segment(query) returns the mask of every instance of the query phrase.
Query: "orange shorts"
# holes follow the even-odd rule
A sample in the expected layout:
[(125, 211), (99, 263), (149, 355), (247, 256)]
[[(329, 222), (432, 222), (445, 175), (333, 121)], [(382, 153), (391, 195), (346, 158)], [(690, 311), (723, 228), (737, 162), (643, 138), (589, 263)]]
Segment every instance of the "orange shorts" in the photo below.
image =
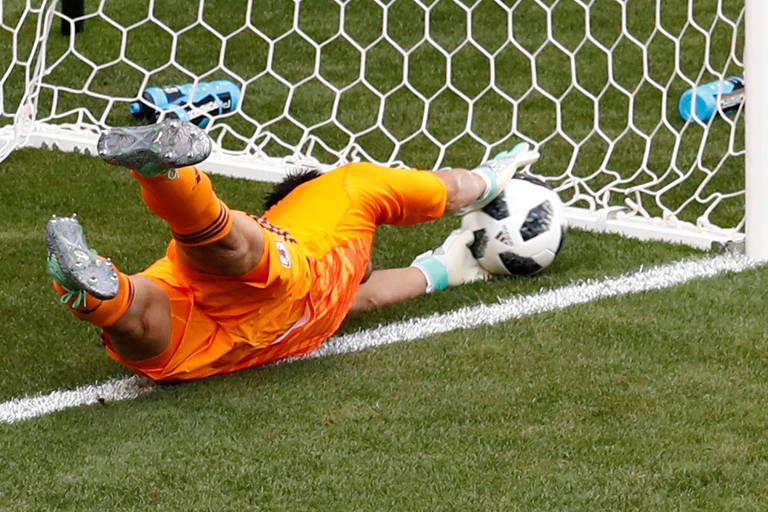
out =
[(257, 267), (243, 277), (225, 277), (200, 273), (186, 267), (177, 258), (175, 241), (170, 242), (166, 255), (142, 273), (165, 289), (171, 302), (171, 340), (168, 348), (158, 356), (142, 361), (129, 361), (122, 358), (105, 342), (109, 355), (128, 368), (156, 380), (189, 380), (229, 372), (311, 352), (336, 331), (348, 312), (368, 264), (374, 232), (380, 224), (406, 225), (436, 219), (444, 213), (446, 193), (442, 180), (427, 171), (392, 169), (368, 163), (352, 163), (334, 170), (299, 186), (261, 217), (250, 217), (260, 225), (265, 236), (265, 253)]

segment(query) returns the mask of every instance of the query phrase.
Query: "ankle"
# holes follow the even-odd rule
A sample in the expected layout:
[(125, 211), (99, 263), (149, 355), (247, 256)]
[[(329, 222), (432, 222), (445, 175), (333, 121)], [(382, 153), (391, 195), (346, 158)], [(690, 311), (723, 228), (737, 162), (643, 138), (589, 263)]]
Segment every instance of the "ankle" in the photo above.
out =
[(62, 301), (75, 316), (96, 326), (106, 327), (115, 323), (123, 316), (130, 306), (133, 298), (133, 287), (129, 277), (118, 271), (120, 283), (117, 295), (113, 299), (102, 300), (82, 290), (75, 290), (69, 289), (54, 280), (53, 287), (60, 296)]

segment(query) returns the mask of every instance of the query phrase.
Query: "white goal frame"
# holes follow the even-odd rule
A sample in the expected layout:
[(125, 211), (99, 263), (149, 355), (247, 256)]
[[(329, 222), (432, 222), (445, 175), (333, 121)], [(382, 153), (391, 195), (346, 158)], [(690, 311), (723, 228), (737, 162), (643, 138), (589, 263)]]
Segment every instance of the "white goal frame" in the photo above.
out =
[(760, 0), (746, 0), (745, 77), (751, 84), (746, 90), (746, 151), (745, 172), (746, 214), (745, 212), (746, 255), (760, 261), (768, 261), (768, 144), (766, 144), (766, 120), (768, 120), (768, 68), (765, 64), (765, 55), (768, 55), (768, 34), (765, 29), (765, 24), (768, 20), (768, 2)]
[[(747, 100), (743, 112), (745, 127), (745, 216), (741, 227), (722, 228), (704, 223), (683, 222), (672, 216), (657, 218), (639, 214), (630, 207), (615, 206), (586, 208), (571, 206), (567, 208), (568, 221), (572, 226), (592, 231), (616, 233), (645, 240), (662, 240), (682, 243), (704, 249), (744, 246), (747, 255), (758, 260), (768, 260), (768, 172), (768, 146), (761, 135), (765, 130), (763, 126), (768, 115), (768, 85), (768, 69), (759, 58), (768, 53), (768, 36), (763, 27), (768, 18), (768, 2), (761, 0), (745, 0), (743, 25), (745, 30), (744, 63)], [(2, 113), (13, 118), (13, 123), (0, 126), (0, 161), (15, 149), (25, 147), (46, 148), (94, 154), (99, 130), (106, 124), (104, 119), (92, 118), (80, 112), (75, 122), (62, 123), (55, 119), (40, 119), (37, 110), (40, 86), (52, 66), (46, 55), (46, 38), (56, 31), (55, 23), (62, 18), (58, 0), (40, 0), (37, 8), (27, 0), (27, 10), (36, 15), (35, 42), (24, 65), (26, 91), (16, 111)], [(207, 171), (230, 176), (277, 182), (289, 169), (308, 164), (324, 169), (338, 165), (339, 161), (322, 162), (313, 157), (296, 153), (289, 157), (269, 157), (257, 147), (250, 146), (240, 151), (225, 150), (217, 143), (215, 153), (200, 167)], [(512, 7), (526, 1), (541, 3), (544, 8), (562, 0), (517, 0)], [(587, 8), (593, 2), (586, 0), (569, 0)], [(342, 157), (348, 159), (359, 158), (359, 153), (353, 150)], [(403, 165), (400, 161), (394, 160), (381, 163)], [(0, 3), (0, 22), (4, 9)], [(90, 21), (87, 15), (84, 20), (86, 27)], [(0, 69), (0, 80), (4, 70)]]

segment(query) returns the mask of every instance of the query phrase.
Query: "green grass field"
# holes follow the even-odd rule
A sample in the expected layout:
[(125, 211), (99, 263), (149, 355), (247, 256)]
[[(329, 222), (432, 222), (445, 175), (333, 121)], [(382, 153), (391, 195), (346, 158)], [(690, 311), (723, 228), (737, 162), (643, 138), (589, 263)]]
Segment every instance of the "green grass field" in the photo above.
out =
[[(418, 510), (433, 509), (508, 510), (761, 510), (766, 506), (767, 414), (763, 405), (768, 397), (768, 340), (763, 316), (768, 274), (762, 269), (689, 283), (670, 289), (592, 303), (483, 328), (449, 333), (357, 353), (254, 370), (166, 388), (133, 401), (77, 408), (14, 424), (0, 424), (0, 510)], [(168, 235), (163, 225), (145, 211), (130, 176), (91, 157), (37, 150), (16, 151), (0, 168), (1, 229), (0, 312), (4, 327), (0, 338), (0, 400), (93, 383), (128, 374), (104, 355), (95, 329), (74, 320), (57, 302), (44, 270), (43, 227), (49, 214), (79, 212), (93, 245), (127, 271), (138, 271), (161, 254)], [(454, 289), (349, 319), (342, 333), (521, 293), (560, 287), (574, 280), (600, 278), (695, 255), (690, 249), (572, 231), (559, 260), (541, 277), (495, 281)], [(435, 244), (457, 219), (407, 229), (382, 229), (373, 256), (377, 267), (408, 263), (409, 256)], [(234, 207), (256, 210), (266, 185), (217, 177), (218, 190)]]
[[(768, 506), (768, 411), (768, 335), (764, 318), (768, 272), (764, 267), (664, 289), (597, 301), (475, 329), (454, 331), (359, 352), (256, 369), (160, 389), (135, 400), (74, 408), (14, 424), (0, 423), (0, 511), (101, 510), (587, 510), (766, 510)], [(51, 214), (79, 214), (91, 244), (128, 273), (139, 271), (162, 255), (170, 234), (162, 222), (147, 212), (131, 176), (90, 156), (24, 148), (0, 163), (0, 404), (14, 398), (81, 386), (130, 375), (105, 355), (96, 329), (73, 319), (59, 303), (45, 271), (44, 225)], [(397, 321), (566, 286), (705, 254), (683, 246), (638, 241), (571, 230), (559, 258), (547, 271), (534, 278), (499, 279), (452, 289), (346, 319), (340, 333), (352, 333)], [(373, 249), (376, 269), (408, 264), (414, 255), (438, 244), (459, 219), (447, 218), (422, 226), (380, 229)], [(232, 207), (258, 213), (268, 184), (214, 176), (217, 191)], [(253, 10), (254, 22), (281, 33), (288, 2), (268, 1)], [(140, 20), (143, 2), (106, 2), (105, 12), (126, 24)], [(177, 28), (188, 22), (190, 3), (156, 1), (155, 11), (179, 14), (168, 23)], [(323, 38), (322, 2), (306, 0), (308, 32)], [(222, 16), (223, 2), (210, 1), (204, 11), (215, 27), (226, 33), (236, 16)], [(148, 37), (134, 58), (149, 66), (162, 56), (163, 43)], [(256, 112), (278, 110), (282, 98), (267, 87), (264, 95), (248, 95)], [(437, 38), (449, 45), (451, 13), (438, 8)], [(233, 65), (258, 65), (258, 51), (242, 43)], [(408, 129), (408, 102), (388, 113), (393, 128)], [(352, 2), (355, 26), (376, 27), (361, 2)], [(463, 163), (478, 159), (476, 148), (458, 146), (450, 156)], [(182, 55), (190, 68), (202, 73), (211, 55)], [(682, 23), (676, 2), (665, 2), (664, 12), (672, 24)], [(643, 0), (633, 4), (631, 21), (642, 34)], [(3, 90), (4, 112), (21, 94), (9, 86)], [(410, 2), (398, 1), (397, 21), (407, 23)], [(405, 154), (428, 161), (429, 153), (415, 144)], [(553, 161), (568, 157), (554, 141), (548, 151)], [(24, 3), (3, 2), (6, 21)], [(314, 105), (298, 103), (297, 115), (313, 116)], [(386, 155), (387, 145), (373, 138), (365, 144)], [(99, 38), (99, 24), (91, 23), (83, 37)], [(493, 137), (505, 138), (490, 116), (487, 125)], [(105, 87), (120, 87), (120, 76), (102, 80)], [(716, 2), (696, 2), (704, 17)], [(306, 64), (299, 54), (292, 60), (299, 75)], [(616, 3), (596, 2), (607, 17)], [(100, 51), (113, 52), (111, 40), (103, 37)], [(359, 41), (371, 35), (364, 29), (351, 30)], [(536, 40), (535, 22), (523, 24)], [(348, 122), (362, 122), (368, 114), (360, 112)], [(490, 31), (484, 45), (503, 36)], [(554, 71), (544, 78), (558, 87)], [(693, 40), (690, 61), (697, 56)], [(605, 32), (617, 29), (604, 22)]]

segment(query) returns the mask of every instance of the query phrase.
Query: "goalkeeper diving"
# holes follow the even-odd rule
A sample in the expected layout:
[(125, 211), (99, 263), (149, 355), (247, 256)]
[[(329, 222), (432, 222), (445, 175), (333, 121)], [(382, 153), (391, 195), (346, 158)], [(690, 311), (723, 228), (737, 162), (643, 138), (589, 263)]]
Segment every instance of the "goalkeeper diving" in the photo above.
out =
[(102, 338), (108, 355), (129, 369), (157, 381), (180, 381), (226, 373), (309, 353), (336, 331), (348, 313), (395, 303), (441, 289), (489, 278), (470, 253), (473, 233), (455, 229), (440, 247), (418, 256), (409, 267), (373, 270), (370, 263), (372, 240), (379, 224), (407, 225), (433, 220), (447, 213), (466, 213), (483, 207), (498, 195), (519, 169), (536, 161), (539, 155), (524, 142), (473, 170), (458, 168), (435, 171), (387, 168), (370, 163), (350, 163), (325, 173), (311, 171), (289, 176), (268, 196), (262, 216), (231, 209), (217, 197), (209, 177), (194, 166), (208, 157), (213, 143), (205, 132), (191, 123), (168, 119), (154, 125), (105, 130), (98, 141), (99, 155), (109, 163), (128, 168), (141, 187), (141, 195), (149, 210), (167, 223), (172, 235), (164, 256), (142, 272), (129, 276), (89, 247), (77, 217), (52, 217), (47, 223), (48, 270), (62, 302), (76, 317), (102, 328)]

